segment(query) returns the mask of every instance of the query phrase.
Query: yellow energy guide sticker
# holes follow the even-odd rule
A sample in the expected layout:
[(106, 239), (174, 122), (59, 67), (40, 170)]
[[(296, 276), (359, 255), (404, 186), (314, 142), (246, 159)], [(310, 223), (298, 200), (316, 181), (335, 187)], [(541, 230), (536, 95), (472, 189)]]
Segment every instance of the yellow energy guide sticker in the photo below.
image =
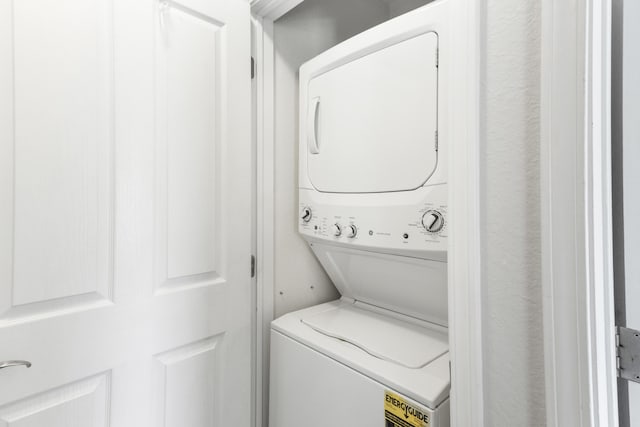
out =
[(385, 427), (431, 427), (431, 415), (428, 411), (408, 401), (399, 395), (387, 390), (385, 393), (385, 400), (384, 404), (385, 414)]

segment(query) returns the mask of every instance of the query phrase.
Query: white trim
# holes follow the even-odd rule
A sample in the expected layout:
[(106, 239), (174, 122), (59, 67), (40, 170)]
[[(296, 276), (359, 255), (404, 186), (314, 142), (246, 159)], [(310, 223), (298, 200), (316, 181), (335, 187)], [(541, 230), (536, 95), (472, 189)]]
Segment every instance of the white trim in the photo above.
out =
[(610, 129), (610, 27), (611, 9), (609, 0), (590, 0), (586, 2), (542, 0), (542, 85), (541, 198), (543, 290), (547, 426), (617, 426), (617, 409), (613, 317), (612, 249), (609, 133)]
[[(578, 319), (584, 317), (580, 310), (586, 303), (579, 300), (578, 284), (585, 283), (579, 273), (585, 269), (576, 264), (578, 255), (584, 253), (583, 243), (578, 240), (584, 225), (576, 222), (582, 220), (580, 202), (583, 193), (575, 187), (583, 173), (579, 146), (583, 140), (581, 125), (585, 122), (580, 110), (584, 102), (581, 100), (583, 76), (576, 76), (576, 70), (585, 71), (575, 46), (584, 46), (575, 39), (579, 36), (578, 23), (585, 15), (574, 2), (544, 0), (542, 4), (541, 167), (542, 288), (543, 294), (547, 426), (554, 427), (569, 425), (587, 425), (589, 408), (583, 409), (584, 394), (589, 385), (583, 382), (586, 362), (581, 355), (578, 344), (583, 338)], [(561, 262), (553, 263), (555, 257)]]
[[(465, 17), (464, 23), (456, 34), (457, 42), (469, 46), (465, 64), (458, 64), (458, 80), (464, 84), (455, 85), (452, 95), (458, 100), (454, 104), (467, 106), (466, 110), (456, 112), (456, 122), (467, 126), (457, 126), (450, 149), (450, 172), (456, 177), (450, 180), (450, 195), (451, 229), (459, 231), (451, 233), (449, 255), (449, 308), (451, 372), (452, 376), (451, 405), (452, 425), (484, 427), (483, 333), (480, 234), (480, 143), (479, 139), (480, 61), (484, 0), (456, 1), (456, 17)], [(253, 0), (252, 12), (263, 28), (262, 45), (258, 47), (258, 79), (265, 83), (258, 85), (258, 272), (258, 302), (264, 305), (258, 308), (258, 330), (259, 350), (264, 358), (258, 369), (262, 379), (259, 383), (264, 401), (257, 410), (257, 414), (266, 414), (266, 382), (268, 378), (268, 333), (273, 314), (273, 256), (274, 238), (272, 229), (274, 206), (273, 172), (274, 104), (273, 81), (274, 72), (273, 21), (285, 14), (304, 0)], [(258, 415), (256, 425), (260, 427), (261, 419)]]
[(613, 267), (612, 195), (611, 182), (612, 177), (611, 138), (611, 42), (612, 7), (611, 0), (591, 0), (588, 23), (587, 92), (587, 178), (587, 224), (589, 268), (588, 274), (589, 310), (591, 314), (589, 327), (590, 343), (591, 393), (593, 425), (598, 426), (618, 427), (617, 380)]
[(452, 135), (449, 151), (449, 214), (451, 226), (448, 257), (449, 287), (449, 339), (451, 363), (451, 412), (452, 426), (484, 426), (483, 323), (482, 305), (483, 299), (482, 285), (480, 232), (481, 228), (480, 181), (481, 171), (480, 146), (481, 55), (484, 37), (482, 19), (485, 2), (481, 0), (471, 0), (464, 2), (456, 2), (458, 8), (453, 13), (458, 17), (466, 17), (461, 21), (466, 25), (453, 35), (461, 38), (453, 46), (467, 45), (466, 64), (457, 64), (458, 75), (451, 81), (461, 82), (452, 89), (453, 106), (467, 105), (466, 110), (455, 110), (456, 121), (460, 126), (456, 129), (459, 133)]
[(274, 68), (273, 21), (256, 16), (253, 21), (254, 35), (254, 51), (256, 67), (256, 98), (257, 160), (257, 288), (257, 342), (256, 346), (258, 358), (256, 365), (256, 427), (268, 426), (269, 359), (270, 349), (269, 343), (270, 324), (274, 317), (275, 262), (274, 258), (275, 234), (275, 170), (274, 127), (275, 123), (274, 108)]

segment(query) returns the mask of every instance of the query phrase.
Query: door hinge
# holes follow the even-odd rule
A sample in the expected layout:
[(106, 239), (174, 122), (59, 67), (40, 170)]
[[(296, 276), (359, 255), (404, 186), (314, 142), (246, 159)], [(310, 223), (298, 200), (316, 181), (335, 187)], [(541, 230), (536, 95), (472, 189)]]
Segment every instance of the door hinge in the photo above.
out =
[(640, 383), (640, 331), (624, 327), (617, 326), (616, 329), (616, 358), (618, 377), (635, 382)]
[(439, 145), (439, 141), (438, 130), (436, 130), (435, 133), (435, 151), (438, 152)]
[(255, 60), (252, 56), (251, 58), (251, 79), (254, 79), (255, 77), (256, 72), (255, 71)]
[(439, 66), (439, 46), (436, 50), (436, 68), (440, 67)]
[(250, 267), (251, 278), (255, 277), (256, 271), (256, 258), (253, 254), (252, 256), (251, 254)]

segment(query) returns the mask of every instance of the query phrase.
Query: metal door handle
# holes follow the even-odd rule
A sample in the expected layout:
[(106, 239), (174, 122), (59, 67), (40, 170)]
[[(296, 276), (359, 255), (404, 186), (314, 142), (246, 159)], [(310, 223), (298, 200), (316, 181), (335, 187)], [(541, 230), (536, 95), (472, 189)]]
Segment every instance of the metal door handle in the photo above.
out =
[(20, 360), (8, 360), (10, 361), (6, 361), (0, 362), (0, 369), (2, 369), (17, 366), (25, 366), (28, 368), (30, 368), (32, 364), (28, 361)]

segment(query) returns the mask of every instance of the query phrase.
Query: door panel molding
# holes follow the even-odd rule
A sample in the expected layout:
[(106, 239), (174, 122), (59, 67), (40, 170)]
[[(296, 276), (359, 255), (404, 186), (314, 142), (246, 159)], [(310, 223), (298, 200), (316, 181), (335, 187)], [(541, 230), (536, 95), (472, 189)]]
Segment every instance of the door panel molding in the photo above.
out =
[[(98, 302), (107, 303), (112, 300), (114, 284), (114, 161), (115, 139), (114, 107), (113, 0), (71, 1), (61, 5), (41, 3), (31, 0), (26, 2), (6, 1), (1, 5), (12, 44), (0, 61), (12, 74), (2, 76), (4, 89), (1, 112), (8, 117), (6, 134), (0, 141), (0, 156), (7, 158), (6, 171), (2, 177), (0, 191), (0, 280), (13, 285), (0, 287), (0, 319), (14, 322), (23, 317), (43, 317), (54, 312), (82, 310)], [(86, 15), (86, 20), (76, 19)]]
[(109, 427), (110, 389), (111, 376), (109, 371), (90, 378), (82, 380), (33, 396), (0, 407), (0, 427), (29, 427), (33, 426), (64, 427), (68, 426), (69, 421), (73, 420), (74, 425), (83, 426)]
[(224, 97), (226, 50), (226, 29), (224, 23), (204, 13), (171, 2), (165, 11), (156, 36), (157, 76), (157, 160), (157, 233), (158, 245), (157, 260), (158, 290), (162, 292), (168, 289), (210, 285), (225, 282), (221, 261), (220, 246), (221, 226), (220, 170), (221, 144), (224, 133), (227, 101)]
[[(156, 392), (162, 401), (156, 406), (163, 411), (159, 416), (158, 423), (153, 425), (169, 427), (192, 426), (207, 426), (220, 424), (220, 408), (211, 404), (218, 401), (218, 396), (222, 391), (219, 386), (220, 381), (219, 348), (223, 343), (224, 334), (212, 337), (168, 351), (155, 356), (156, 367)], [(196, 384), (197, 390), (193, 390), (193, 384)]]

